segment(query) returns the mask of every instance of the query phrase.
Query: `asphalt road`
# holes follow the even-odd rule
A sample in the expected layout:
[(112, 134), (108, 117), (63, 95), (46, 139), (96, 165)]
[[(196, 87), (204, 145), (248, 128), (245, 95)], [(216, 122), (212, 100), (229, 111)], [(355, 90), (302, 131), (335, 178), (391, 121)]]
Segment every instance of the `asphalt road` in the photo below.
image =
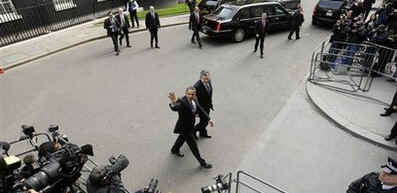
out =
[[(249, 39), (241, 43), (214, 40), (203, 37), (203, 50), (190, 43), (191, 32), (184, 26), (161, 29), (159, 35), (161, 49), (149, 49), (149, 33), (132, 34), (132, 49), (123, 48), (120, 56), (114, 56), (110, 39), (95, 41), (31, 63), (15, 69), (0, 77), (0, 116), (1, 140), (16, 139), (21, 124), (33, 124), (40, 132), (53, 123), (59, 124), (72, 141), (79, 144), (89, 143), (95, 146), (96, 160), (104, 164), (110, 155), (122, 153), (130, 158), (131, 164), (124, 174), (124, 181), (131, 190), (136, 190), (146, 184), (152, 176), (159, 177), (162, 192), (199, 192), (200, 187), (211, 182), (211, 178), (218, 174), (239, 169), (246, 169), (283, 187), (292, 192), (326, 192), (322, 187), (332, 187), (329, 192), (343, 191), (348, 181), (378, 167), (389, 152), (355, 138), (340, 130), (324, 119), (305, 101), (302, 93), (303, 83), (309, 66), (311, 51), (329, 35), (329, 30), (312, 27), (310, 16), (314, 1), (303, 1), (305, 10), (306, 22), (303, 27), (301, 40), (287, 41), (288, 32), (271, 33), (265, 41), (265, 59), (260, 59), (258, 54), (253, 54), (254, 39)], [(215, 127), (208, 130), (213, 139), (198, 141), (201, 155), (215, 166), (210, 170), (201, 169), (185, 144), (182, 150), (185, 158), (176, 158), (168, 152), (177, 136), (171, 134), (177, 115), (168, 108), (168, 92), (175, 91), (182, 97), (185, 88), (197, 81), (202, 68), (211, 71), (214, 87), (214, 113)], [(327, 167), (321, 167), (326, 157)], [(332, 179), (326, 180), (320, 178), (326, 176)], [(297, 168), (287, 169), (286, 165)]]

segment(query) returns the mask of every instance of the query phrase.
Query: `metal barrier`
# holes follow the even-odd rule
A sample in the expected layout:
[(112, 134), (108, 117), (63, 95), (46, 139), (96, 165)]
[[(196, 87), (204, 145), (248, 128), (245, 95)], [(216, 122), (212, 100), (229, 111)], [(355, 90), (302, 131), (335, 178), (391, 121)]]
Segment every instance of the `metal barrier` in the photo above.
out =
[(258, 188), (253, 185), (248, 184), (248, 182), (244, 181), (242, 181), (241, 177), (245, 176), (254, 181), (255, 182), (260, 183), (256, 186), (263, 185), (273, 190), (275, 190), (281, 193), (288, 193), (288, 192), (276, 186), (257, 177), (247, 173), (247, 172), (240, 170), (237, 173), (237, 178), (234, 180), (233, 180), (236, 184), (236, 193), (239, 193), (240, 191), (240, 187), (242, 186), (246, 187), (251, 190), (258, 193), (266, 193)]
[(373, 80), (373, 78), (380, 75), (392, 78), (397, 77), (397, 73), (395, 73), (396, 55), (396, 50), (369, 42), (363, 42), (362, 44), (358, 44), (346, 42), (337, 42), (337, 41), (330, 43), (327, 39), (321, 43), (321, 46), (314, 51), (312, 55), (311, 62), (309, 80), (310, 81), (314, 82), (338, 89), (352, 91), (352, 92), (361, 91), (366, 92), (370, 90)]

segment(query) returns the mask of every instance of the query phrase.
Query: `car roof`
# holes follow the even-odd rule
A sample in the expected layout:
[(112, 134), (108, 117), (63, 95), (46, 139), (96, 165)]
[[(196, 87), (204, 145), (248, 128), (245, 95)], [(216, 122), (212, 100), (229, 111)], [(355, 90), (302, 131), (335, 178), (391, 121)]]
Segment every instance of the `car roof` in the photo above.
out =
[(275, 2), (270, 2), (262, 0), (235, 0), (237, 1), (229, 2), (222, 5), (227, 5), (235, 7), (242, 7), (240, 8), (253, 6), (260, 5), (280, 5), (279, 3)]

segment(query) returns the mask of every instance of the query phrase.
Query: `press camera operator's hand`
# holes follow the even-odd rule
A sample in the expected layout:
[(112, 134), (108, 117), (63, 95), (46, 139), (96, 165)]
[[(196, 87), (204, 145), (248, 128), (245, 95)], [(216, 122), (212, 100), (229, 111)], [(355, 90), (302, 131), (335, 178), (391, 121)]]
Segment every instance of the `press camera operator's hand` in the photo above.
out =
[(31, 189), (26, 192), (31, 193), (40, 193), (38, 192), (33, 189)]
[(210, 120), (209, 123), (210, 127), (213, 127), (214, 126), (214, 122)]
[(175, 104), (177, 100), (177, 98), (174, 92), (170, 92), (168, 96), (168, 97), (173, 105), (174, 104)]

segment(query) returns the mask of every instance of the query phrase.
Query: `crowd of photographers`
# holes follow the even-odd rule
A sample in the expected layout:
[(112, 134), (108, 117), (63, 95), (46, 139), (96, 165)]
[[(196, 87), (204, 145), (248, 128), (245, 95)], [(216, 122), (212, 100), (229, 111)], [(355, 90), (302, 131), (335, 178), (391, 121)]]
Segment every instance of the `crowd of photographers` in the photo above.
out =
[[(350, 0), (346, 5), (339, 19), (333, 27), (333, 33), (330, 40), (332, 50), (332, 54), (337, 55), (340, 49), (345, 49), (346, 51), (341, 55), (347, 55), (347, 57), (331, 57), (329, 62), (347, 65), (352, 65), (353, 60), (352, 56), (357, 52), (359, 48), (358, 44), (361, 44), (367, 42), (393, 49), (397, 49), (397, 0), (385, 0), (380, 8), (377, 8), (375, 12), (370, 11), (376, 0), (365, 0), (362, 2), (358, 0)], [(381, 72), (383, 72), (386, 64), (391, 61), (392, 55), (388, 49), (379, 51), (380, 57), (385, 59), (381, 60), (375, 65), (374, 70)], [(338, 44), (333, 42), (347, 42), (344, 44)], [(334, 61), (339, 59), (341, 61)]]

